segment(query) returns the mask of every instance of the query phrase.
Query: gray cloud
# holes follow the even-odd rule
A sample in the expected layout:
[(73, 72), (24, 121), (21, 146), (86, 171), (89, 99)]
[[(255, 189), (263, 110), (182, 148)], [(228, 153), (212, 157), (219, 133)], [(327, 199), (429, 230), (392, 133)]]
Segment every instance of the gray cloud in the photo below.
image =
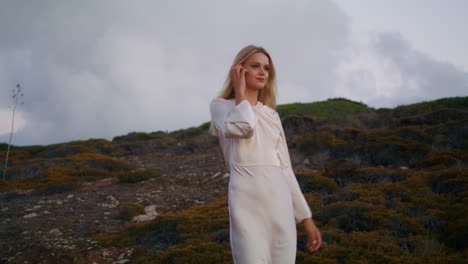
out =
[[(262, 45), (272, 54), (278, 71), (278, 103), (309, 102), (335, 97), (345, 97), (377, 107), (388, 107), (451, 96), (467, 96), (468, 73), (450, 63), (436, 60), (429, 54), (422, 53), (399, 33), (375, 33), (363, 44), (354, 40), (349, 27), (351, 19), (331, 0), (289, 2), (285, 1), (151, 1), (147, 0), (134, 3), (122, 0), (110, 1), (83, 1), (68, 2), (50, 1), (5, 1), (0, 4), (0, 87), (0, 117), (5, 118), (10, 102), (10, 93), (17, 83), (22, 83), (25, 104), (17, 110), (26, 121), (25, 127), (15, 133), (13, 143), (19, 145), (52, 143), (91, 138), (110, 138), (133, 131), (175, 130), (197, 125), (209, 120), (208, 103), (220, 90), (233, 58), (240, 48), (248, 44)], [(0, 120), (0, 128), (10, 127), (10, 120)], [(0, 135), (0, 142), (6, 142), (9, 134)]]
[(343, 96), (357, 100), (361, 100), (373, 107), (394, 107), (398, 105), (455, 96), (468, 96), (468, 73), (450, 63), (436, 60), (429, 55), (415, 50), (407, 40), (398, 32), (374, 33), (365, 45), (355, 45), (347, 51), (347, 56), (338, 69), (339, 84), (335, 92), (336, 96)]
[[(278, 69), (279, 103), (325, 99), (335, 85), (334, 70), (337, 66), (348, 36), (348, 17), (331, 1), (299, 1), (292, 3), (284, 1), (244, 1), (66, 1), (16, 1), (2, 2), (0, 9), (0, 86), (8, 88), (0, 90), (0, 111), (7, 111), (10, 90), (19, 82), (23, 86), (25, 103), (19, 110), (26, 119), (26, 126), (14, 135), (14, 145), (45, 144), (91, 138), (110, 138), (133, 131), (173, 130), (196, 125), (209, 120), (208, 103), (219, 92), (232, 60), (239, 49), (250, 43), (261, 45), (271, 52)], [(7, 141), (7, 135), (2, 135), (0, 141)], [(2, 119), (2, 126), (10, 121)]]
[(375, 49), (385, 58), (389, 59), (398, 66), (406, 79), (406, 83), (414, 79), (418, 87), (412, 94), (414, 96), (420, 96), (420, 98), (427, 98), (428, 96), (433, 99), (450, 96), (466, 96), (468, 93), (468, 73), (450, 63), (435, 60), (430, 55), (419, 52), (411, 47), (401, 34), (395, 33), (387, 33), (379, 35), (374, 44)]

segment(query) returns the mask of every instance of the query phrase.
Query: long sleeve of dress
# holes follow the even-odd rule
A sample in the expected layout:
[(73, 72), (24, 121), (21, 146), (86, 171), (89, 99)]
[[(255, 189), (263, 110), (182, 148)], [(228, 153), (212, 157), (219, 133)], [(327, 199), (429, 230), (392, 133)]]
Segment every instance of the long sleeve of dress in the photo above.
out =
[(233, 109), (232, 106), (221, 100), (216, 99), (211, 102), (210, 107), (211, 116), (216, 128), (218, 132), (225, 136), (227, 138), (249, 138), (253, 135), (255, 127), (257, 123), (257, 117), (248, 100), (244, 100), (237, 105)]
[(281, 129), (281, 135), (280, 150), (279, 154), (281, 162), (281, 166), (288, 180), (290, 190), (293, 202), (294, 214), (296, 223), (301, 223), (304, 219), (312, 217), (312, 213), (298, 183), (291, 164), (290, 157), (285, 136), (281, 121), (279, 121), (279, 125)]

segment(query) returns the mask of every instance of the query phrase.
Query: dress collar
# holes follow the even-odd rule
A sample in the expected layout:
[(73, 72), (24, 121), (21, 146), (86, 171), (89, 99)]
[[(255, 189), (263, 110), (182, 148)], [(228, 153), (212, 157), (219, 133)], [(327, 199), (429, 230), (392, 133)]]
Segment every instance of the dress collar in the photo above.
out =
[[(263, 105), (264, 104), (260, 101), (258, 99), (256, 105), (250, 105), (253, 107), (258, 107)], [(230, 98), (232, 99), (227, 99), (233, 102), (235, 102), (235, 98)]]

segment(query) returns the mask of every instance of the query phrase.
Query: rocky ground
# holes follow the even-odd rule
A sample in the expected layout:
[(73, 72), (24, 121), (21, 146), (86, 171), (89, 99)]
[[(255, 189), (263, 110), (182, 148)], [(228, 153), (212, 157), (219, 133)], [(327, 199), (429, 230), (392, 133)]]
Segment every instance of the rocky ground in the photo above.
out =
[[(63, 193), (43, 194), (33, 190), (21, 191), (12, 191), (0, 193), (0, 263), (130, 263), (135, 254), (144, 254), (146, 249), (142, 246), (129, 248), (103, 248), (89, 237), (95, 234), (121, 229), (138, 220), (143, 221), (163, 212), (178, 210), (198, 204), (203, 204), (226, 194), (229, 178), (220, 150), (216, 147), (203, 152), (167, 153), (154, 153), (143, 155), (122, 157), (122, 159), (136, 164), (141, 167), (155, 169), (161, 171), (161, 176), (139, 183), (119, 183), (114, 177), (94, 182), (84, 182), (77, 188)], [(146, 205), (147, 215), (137, 219), (123, 220), (119, 212), (120, 205), (128, 201)]]

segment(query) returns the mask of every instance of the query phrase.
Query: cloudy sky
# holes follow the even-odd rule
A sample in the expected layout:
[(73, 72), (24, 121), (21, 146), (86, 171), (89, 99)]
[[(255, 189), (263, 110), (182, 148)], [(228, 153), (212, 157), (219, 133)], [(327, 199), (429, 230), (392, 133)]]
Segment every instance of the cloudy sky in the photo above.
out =
[(111, 138), (131, 132), (171, 131), (200, 125), (210, 119), (208, 103), (219, 93), (235, 55), (244, 45), (253, 44), (265, 47), (271, 54), (278, 72), (278, 103), (311, 102), (337, 97), (343, 97), (362, 102), (374, 108), (395, 106), (453, 96), (468, 96), (468, 35), (465, 28), (468, 23), (468, 2), (463, 0), (442, 1), (438, 0), (359, 0), (295, 0), (181, 1), (143, 0), (133, 1), (105, 0), (67, 1), (1, 0), (0, 6), (0, 142), (8, 142), (12, 125), (12, 91), (18, 83), (22, 86), (24, 96), (16, 111), (12, 144), (18, 145), (48, 144), (93, 138)]

